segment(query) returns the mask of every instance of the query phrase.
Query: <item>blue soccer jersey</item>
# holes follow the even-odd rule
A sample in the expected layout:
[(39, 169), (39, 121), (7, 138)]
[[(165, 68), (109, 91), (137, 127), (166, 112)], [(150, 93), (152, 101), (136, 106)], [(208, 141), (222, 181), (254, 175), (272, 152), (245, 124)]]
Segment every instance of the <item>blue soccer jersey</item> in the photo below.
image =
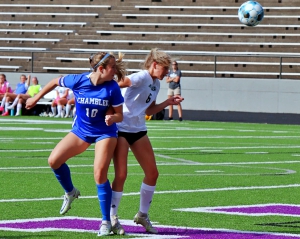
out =
[(94, 86), (89, 79), (91, 72), (87, 72), (82, 74), (72, 74), (61, 77), (59, 81), (59, 85), (65, 87), (72, 89), (75, 97), (76, 117), (74, 118), (73, 129), (77, 131), (82, 135), (86, 137), (91, 137), (95, 138), (100, 137), (104, 134), (108, 134), (117, 132), (117, 128), (115, 123), (108, 127), (105, 122), (105, 118), (106, 112), (109, 106), (117, 107), (123, 104), (124, 100), (117, 82), (113, 80), (105, 82), (102, 84)]

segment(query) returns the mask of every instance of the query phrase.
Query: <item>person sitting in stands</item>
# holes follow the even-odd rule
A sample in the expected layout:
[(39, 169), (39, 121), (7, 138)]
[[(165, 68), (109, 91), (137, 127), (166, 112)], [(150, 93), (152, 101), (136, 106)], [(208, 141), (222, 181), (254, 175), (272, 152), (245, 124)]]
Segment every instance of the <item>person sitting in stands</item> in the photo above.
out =
[[(27, 91), (30, 84), (30, 75), (28, 75), (27, 79), (26, 77), (23, 73), (20, 77), (20, 81), (17, 85), (15, 91), (12, 93), (8, 93), (10, 92), (5, 93), (1, 103), (0, 110), (0, 112), (4, 111), (4, 112), (8, 111), (7, 107), (9, 106), (9, 102), (13, 102), (18, 95), (19, 94), (25, 94)], [(5, 111), (4, 109), (5, 106)]]
[[(32, 85), (30, 86), (25, 94), (18, 94), (14, 101), (12, 105), (9, 106), (8, 105), (7, 110), (13, 109), (17, 104), (17, 111), (15, 116), (20, 116), (21, 114), (22, 105), (26, 103), (26, 100), (32, 97), (33, 97), (42, 89), (41, 85), (39, 85), (37, 77), (33, 77), (32, 80)], [(2, 116), (7, 116), (9, 115), (8, 111), (7, 111), (3, 113)]]
[[(49, 116), (54, 117), (58, 118), (63, 117), (62, 112), (64, 105), (66, 105), (68, 101), (69, 97), (69, 89), (65, 87), (57, 86), (55, 89), (56, 93), (56, 97), (52, 102), (51, 107), (52, 115)], [(57, 115), (56, 113), (57, 110)]]
[(75, 105), (75, 98), (73, 94), (71, 94), (71, 98), (68, 101), (65, 107), (65, 118), (67, 118), (71, 117), (71, 113), (72, 105), (74, 105), (74, 107), (72, 112), (73, 118), (76, 110)]
[(4, 74), (0, 74), (0, 100), (2, 100), (5, 94), (5, 93), (9, 92), (10, 93), (12, 92), (11, 87), (10, 88), (9, 83), (6, 79), (6, 75)]

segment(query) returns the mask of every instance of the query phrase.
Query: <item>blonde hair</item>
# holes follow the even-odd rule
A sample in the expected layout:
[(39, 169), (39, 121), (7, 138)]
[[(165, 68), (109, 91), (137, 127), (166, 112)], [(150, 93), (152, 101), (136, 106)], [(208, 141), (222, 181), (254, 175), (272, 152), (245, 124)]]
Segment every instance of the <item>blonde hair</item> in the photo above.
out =
[[(110, 52), (111, 53), (103, 52), (99, 52), (95, 54), (92, 54), (89, 59), (91, 67), (94, 72), (98, 70), (97, 69), (101, 64), (105, 69), (108, 64), (111, 58), (114, 58), (115, 60), (115, 56)], [(118, 59), (116, 59), (116, 73), (117, 79), (116, 79), (118, 82), (125, 78), (126, 72), (126, 65), (123, 60), (124, 54), (120, 52), (118, 54)]]
[(150, 52), (146, 57), (142, 66), (145, 69), (149, 69), (152, 63), (155, 62), (164, 67), (169, 67), (172, 61), (171, 56), (165, 52), (158, 48), (152, 48)]

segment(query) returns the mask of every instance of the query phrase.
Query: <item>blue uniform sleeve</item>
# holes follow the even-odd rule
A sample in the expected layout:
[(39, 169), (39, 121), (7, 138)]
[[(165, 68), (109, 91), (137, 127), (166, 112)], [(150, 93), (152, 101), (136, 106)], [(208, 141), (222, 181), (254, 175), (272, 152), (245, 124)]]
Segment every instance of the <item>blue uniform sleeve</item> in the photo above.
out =
[(68, 89), (73, 89), (79, 78), (80, 77), (76, 77), (79, 75), (74, 74), (70, 74), (65, 76), (64, 76), (59, 79), (59, 85), (63, 87), (70, 88)]
[(112, 82), (113, 82), (112, 86), (111, 95), (111, 104), (114, 108), (115, 107), (122, 105), (124, 103), (124, 99), (121, 93), (121, 90), (118, 84), (113, 80)]

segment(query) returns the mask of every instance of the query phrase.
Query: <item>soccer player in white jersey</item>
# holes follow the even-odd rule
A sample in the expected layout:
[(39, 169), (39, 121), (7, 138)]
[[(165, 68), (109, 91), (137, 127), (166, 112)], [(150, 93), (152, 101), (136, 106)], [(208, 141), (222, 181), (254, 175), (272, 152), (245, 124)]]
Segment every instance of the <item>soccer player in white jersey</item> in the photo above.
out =
[(130, 148), (143, 170), (145, 175), (140, 190), (140, 204), (138, 213), (134, 217), (134, 222), (145, 227), (147, 232), (157, 234), (157, 230), (153, 227), (149, 219), (148, 213), (156, 185), (158, 175), (158, 171), (152, 146), (147, 135), (147, 130), (145, 122), (145, 114), (152, 115), (162, 110), (170, 105), (177, 105), (184, 99), (179, 96), (174, 96), (169, 98), (160, 104), (156, 104), (156, 100), (160, 87), (160, 81), (168, 74), (168, 70), (172, 61), (170, 56), (163, 51), (155, 48), (147, 55), (143, 65), (145, 70), (130, 75), (123, 80), (125, 81), (120, 81), (118, 85), (122, 88), (122, 95), (124, 96), (123, 115), (123, 121), (117, 123), (118, 131), (118, 141), (113, 160), (115, 169), (115, 177), (112, 184), (112, 191), (111, 220), (114, 234), (124, 234), (125, 232), (118, 220), (117, 212), (122, 195), (123, 189), (127, 174), (127, 159), (129, 148)]
[[(94, 179), (96, 183), (98, 197), (102, 215), (102, 222), (97, 236), (104, 236), (109, 235), (111, 231), (110, 212), (112, 190), (107, 176), (108, 170), (117, 142), (117, 129), (116, 122), (122, 121), (123, 117), (122, 111), (124, 100), (117, 82), (113, 80), (116, 74), (119, 82), (125, 75), (125, 68), (122, 60), (123, 56), (121, 53), (118, 60), (110, 53), (100, 52), (90, 57), (90, 64), (93, 71), (80, 74), (73, 74), (53, 79), (35, 96), (27, 100), (26, 104), (26, 108), (30, 109), (36, 104), (41, 97), (52, 90), (57, 86), (62, 86), (73, 90), (77, 112), (74, 118), (73, 127), (71, 131), (58, 143), (51, 153), (48, 159), (48, 163), (52, 169), (57, 179), (65, 191), (64, 201), (59, 214), (64, 214), (71, 208), (71, 204), (80, 194), (79, 190), (73, 186), (69, 167), (66, 163), (67, 160), (83, 152), (93, 143), (95, 143), (94, 174)], [(107, 110), (111, 105), (115, 112), (111, 115), (106, 115)]]

